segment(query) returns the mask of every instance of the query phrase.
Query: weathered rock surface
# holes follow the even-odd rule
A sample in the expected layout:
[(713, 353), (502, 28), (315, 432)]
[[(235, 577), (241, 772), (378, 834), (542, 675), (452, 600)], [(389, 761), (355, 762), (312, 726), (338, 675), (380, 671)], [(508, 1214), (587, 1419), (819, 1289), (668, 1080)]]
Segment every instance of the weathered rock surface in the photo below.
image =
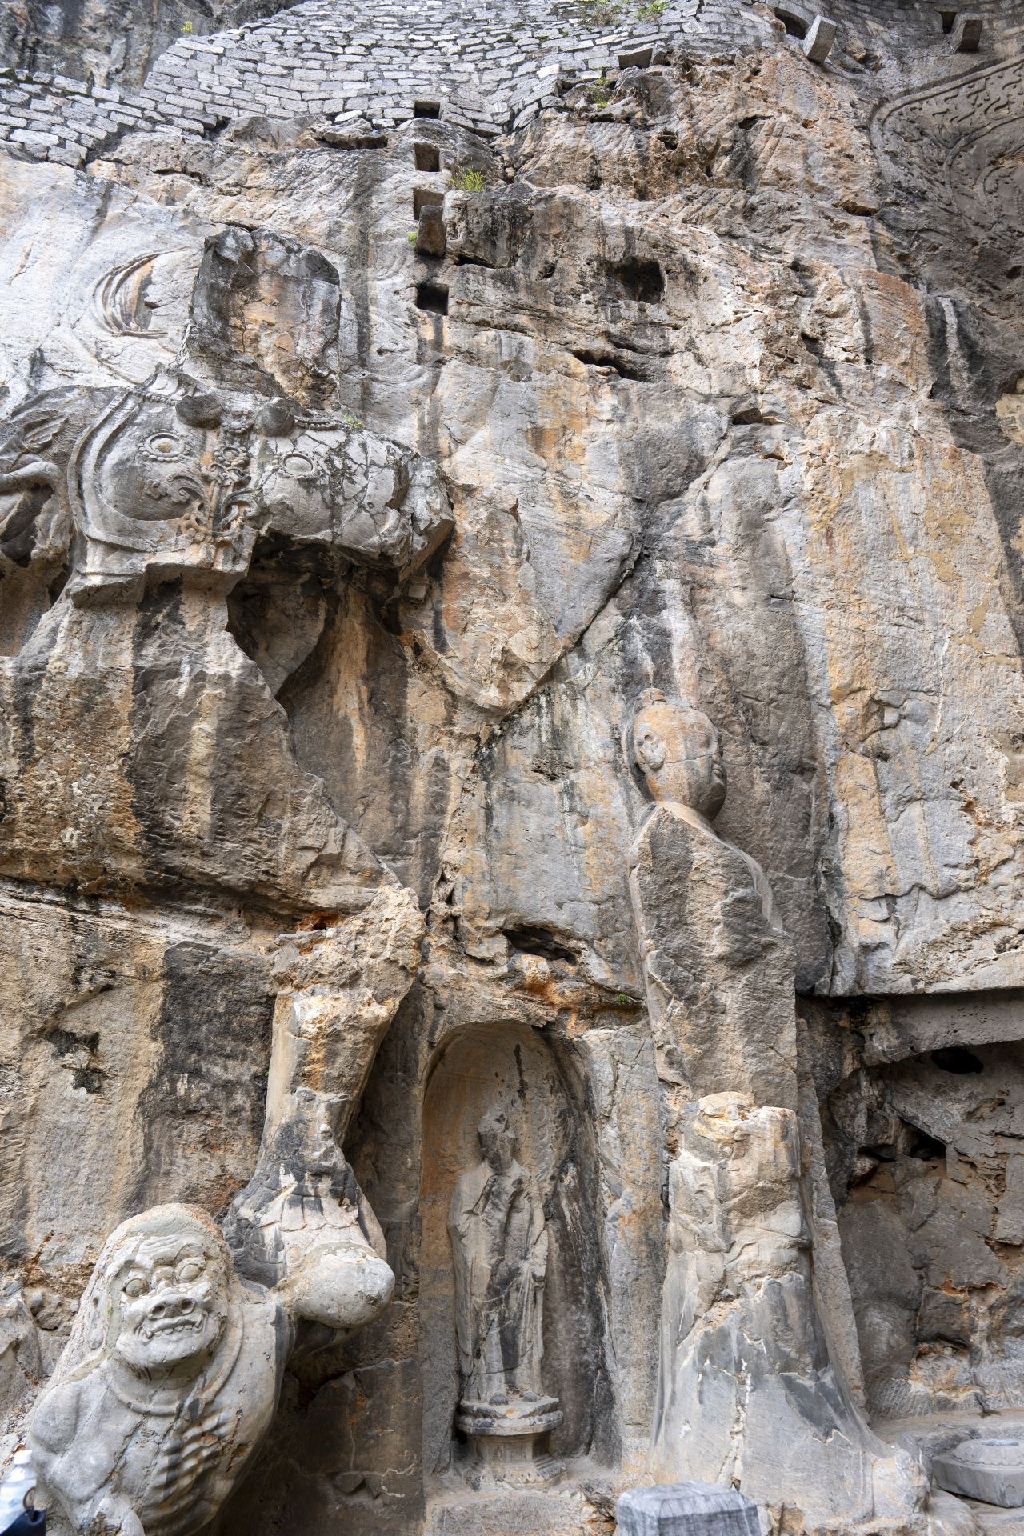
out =
[[(0, 1254), (0, 1403), (12, 1436), (77, 1367), (82, 1299), (98, 1295), (113, 1233), (168, 1206), (205, 1211), (215, 1263), (295, 1340), (285, 1368), (239, 1399), (239, 1468), (219, 1441), (162, 1504), (136, 1461), (118, 1486), (116, 1433), (88, 1495), (56, 1492), (71, 1522), (233, 1532), (607, 1532), (623, 1489), (688, 1478), (740, 1486), (776, 1530), (968, 1536), (970, 1511), (927, 1490), (907, 1421), (926, 1421), (949, 1451), (968, 1417), (1023, 1407), (1024, 1063), (1022, 564), (1024, 23), (1013, 0), (981, 0), (969, 13), (840, 0), (827, 11), (746, 0), (525, 0), (244, 7), (162, 0), (126, 34), (121, 3), (47, 7), (25, 0), (0, 33), (0, 674)], [(341, 1276), (325, 1256), (344, 1229), (395, 1276), (391, 1305), (339, 1332)], [(324, 1259), (299, 1308), (293, 1280), (310, 1252)], [(727, 781), (697, 794), (717, 744)]]

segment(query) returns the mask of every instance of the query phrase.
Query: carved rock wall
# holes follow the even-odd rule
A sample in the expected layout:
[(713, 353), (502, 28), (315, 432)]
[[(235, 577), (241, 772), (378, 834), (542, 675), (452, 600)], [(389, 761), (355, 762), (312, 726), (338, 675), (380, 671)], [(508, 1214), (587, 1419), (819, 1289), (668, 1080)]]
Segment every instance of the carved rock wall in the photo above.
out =
[[(652, 988), (701, 989), (650, 971), (629, 897), (629, 852), (650, 808), (622, 732), (646, 687), (698, 702), (718, 727), (730, 789), (716, 831), (765, 871), (794, 959), (768, 980), (723, 943), (708, 1009), (734, 994), (743, 1082), (705, 1081), (699, 1093), (756, 1090), (756, 1113), (783, 1112), (805, 1219), (798, 1288), (827, 1320), (807, 1354), (844, 1413), (861, 1398), (876, 1421), (1019, 1407), (1021, 915), (1022, 714), (1020, 152), (1024, 24), (1010, 3), (979, 4), (981, 51), (964, 54), (930, 5), (843, 0), (837, 45), (815, 64), (801, 44), (813, 14), (800, 3), (536, 4), (343, 7), (309, 0), (273, 16), (165, 11), (100, 81), (89, 76), (121, 13), (96, 6), (63, 29), (28, 8), (9, 29), (0, 118), (0, 855), (5, 1373), (11, 1426), (60, 1350), (93, 1262), (123, 1217), (175, 1200), (227, 1221), (239, 1191), (254, 1223), (288, 1160), (273, 1137), (302, 1093), (331, 1105), (368, 1235), (385, 1237), (396, 1300), (360, 1334), (331, 1340), (301, 1329), (265, 1450), (219, 1518), (225, 1536), (244, 1529), (573, 1531), (608, 1525), (616, 1489), (648, 1477), (664, 1378), (662, 1307), (671, 1258), (670, 1185), (694, 1114), (663, 1052)], [(469, 1486), (459, 1432), (446, 1212), (489, 1095), (519, 1104), (523, 1160), (539, 1183), (551, 1245), (543, 1382), (565, 1414), (551, 1445), (565, 1470), (548, 1491)], [(743, 906), (723, 885), (721, 933), (685, 869), (655, 857), (646, 876), (668, 916), (713, 945)], [(858, 1488), (857, 1512), (923, 1530), (921, 1512)], [(768, 1174), (735, 1239), (774, 1208)], [(796, 1530), (792, 1485), (764, 1500)]]

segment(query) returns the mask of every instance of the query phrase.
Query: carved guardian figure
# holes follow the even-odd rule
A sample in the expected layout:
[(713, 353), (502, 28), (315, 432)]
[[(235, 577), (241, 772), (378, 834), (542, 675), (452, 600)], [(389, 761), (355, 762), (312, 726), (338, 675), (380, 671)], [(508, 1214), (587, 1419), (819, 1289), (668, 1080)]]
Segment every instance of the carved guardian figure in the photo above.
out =
[(273, 1417), (296, 1321), (309, 1316), (339, 1329), (357, 1328), (375, 1316), (391, 1297), (392, 1272), (365, 1242), (354, 1219), (347, 1227), (325, 1229), (296, 1260), (283, 1284), (272, 1290), (240, 1279), (220, 1230), (202, 1210), (170, 1203), (123, 1222), (107, 1240), (85, 1293), (69, 1343), (34, 1412), (28, 1434), (42, 1501), (57, 1505), (78, 1533), (120, 1532), (124, 1536), (185, 1536), (209, 1523), (237, 1483)]

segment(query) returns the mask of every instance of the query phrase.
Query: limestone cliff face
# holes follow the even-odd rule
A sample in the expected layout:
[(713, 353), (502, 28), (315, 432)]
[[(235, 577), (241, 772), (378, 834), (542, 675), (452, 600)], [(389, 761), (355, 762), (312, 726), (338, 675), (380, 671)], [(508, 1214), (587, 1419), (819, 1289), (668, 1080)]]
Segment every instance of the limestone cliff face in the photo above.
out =
[[(259, 1156), (284, 953), (413, 895), (426, 923), (418, 969), (364, 1001), (366, 1065), (346, 1079), (346, 1152), (387, 1239), (397, 1300), (366, 1334), (297, 1356), (264, 1457), (223, 1517), (226, 1529), (327, 1528), (504, 1528), (501, 1498), (461, 1503), (446, 1208), (491, 1092), (523, 1106), (519, 1136), (551, 1233), (544, 1360), (564, 1416), (552, 1452), (581, 1473), (557, 1497), (521, 1492), (517, 1530), (576, 1529), (608, 1517), (610, 1490), (645, 1473), (656, 1416), (670, 1162), (681, 1146), (656, 1055), (629, 882), (629, 851), (650, 808), (622, 734), (644, 688), (693, 700), (718, 726), (730, 790), (716, 830), (764, 869), (794, 957), (805, 1191), (841, 1390), (879, 1416), (1018, 1405), (1020, 1205), (1016, 1042), (1024, 1038), (1022, 568), (1024, 24), (1012, 4), (982, 3), (979, 52), (926, 5), (843, 0), (827, 58), (809, 58), (803, 5), (657, 3), (365, 6), (356, 22), (330, 0), (308, 0), (275, 16), (182, 6), (97, 84), (93, 57), (121, 15), (102, 7), (67, 13), (63, 44), (30, 7), (14, 17), (0, 115), (0, 776), (2, 1248), (10, 1288), (6, 1407), (16, 1417), (60, 1347), (92, 1261), (122, 1218), (159, 1201), (188, 1200), (223, 1218)], [(871, 1255), (914, 1234), (907, 1262), (876, 1278)], [(681, 876), (673, 910), (698, 923)]]

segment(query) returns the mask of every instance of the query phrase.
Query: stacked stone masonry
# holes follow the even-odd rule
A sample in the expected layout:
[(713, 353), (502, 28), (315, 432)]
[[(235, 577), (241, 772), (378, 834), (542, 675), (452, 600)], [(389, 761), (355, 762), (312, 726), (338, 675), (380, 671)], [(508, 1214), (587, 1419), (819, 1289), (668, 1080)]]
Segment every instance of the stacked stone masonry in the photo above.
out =
[[(373, 0), (355, 15), (327, 0), (308, 0), (281, 14), (229, 31), (181, 38), (156, 60), (142, 89), (109, 89), (63, 76), (10, 69), (0, 76), (0, 137), (19, 153), (76, 166), (101, 155), (128, 133), (144, 132), (199, 139), (235, 119), (255, 114), (277, 119), (324, 115), (344, 121), (362, 117), (386, 130), (414, 116), (417, 102), (436, 101), (447, 121), (490, 136), (521, 127), (579, 78), (598, 79), (616, 70), (624, 56), (682, 45), (699, 55), (747, 45), (764, 35), (768, 9), (724, 0), (638, 0), (604, 9), (591, 0), (508, 0), (485, 18), (466, 0), (428, 0), (412, 8), (387, 0)], [(845, 0), (832, 8), (889, 62), (896, 38), (911, 33), (918, 44), (939, 35), (939, 10), (927, 0), (909, 0), (881, 23), (872, 0)], [(1024, 25), (1010, 0), (987, 0), (974, 11), (991, 19), (992, 49), (1010, 54), (1024, 36)], [(777, 16), (796, 15), (805, 27), (815, 16), (805, 0), (777, 8)], [(860, 42), (848, 64), (866, 51)]]
[[(385, 0), (361, 7), (357, 16), (325, 0), (308, 0), (282, 15), (229, 32), (181, 39), (156, 62), (143, 90), (125, 95), (55, 76), (13, 74), (0, 96), (0, 125), (11, 141), (42, 157), (77, 165), (121, 134), (137, 130), (200, 136), (233, 119), (254, 114), (280, 119), (307, 115), (364, 116), (387, 129), (414, 116), (417, 102), (437, 102), (446, 121), (492, 136), (523, 125), (543, 106), (553, 105), (567, 77), (598, 77), (617, 68), (620, 56), (646, 47), (655, 51), (692, 34), (699, 0), (677, 0), (633, 7), (613, 25), (588, 24), (585, 10), (569, 0), (550, 5), (534, 0), (504, 5), (484, 20), (474, 7), (451, 0), (427, 0), (413, 8)], [(729, 30), (724, 7), (718, 36)], [(716, 34), (703, 26), (700, 34), (705, 43)]]

